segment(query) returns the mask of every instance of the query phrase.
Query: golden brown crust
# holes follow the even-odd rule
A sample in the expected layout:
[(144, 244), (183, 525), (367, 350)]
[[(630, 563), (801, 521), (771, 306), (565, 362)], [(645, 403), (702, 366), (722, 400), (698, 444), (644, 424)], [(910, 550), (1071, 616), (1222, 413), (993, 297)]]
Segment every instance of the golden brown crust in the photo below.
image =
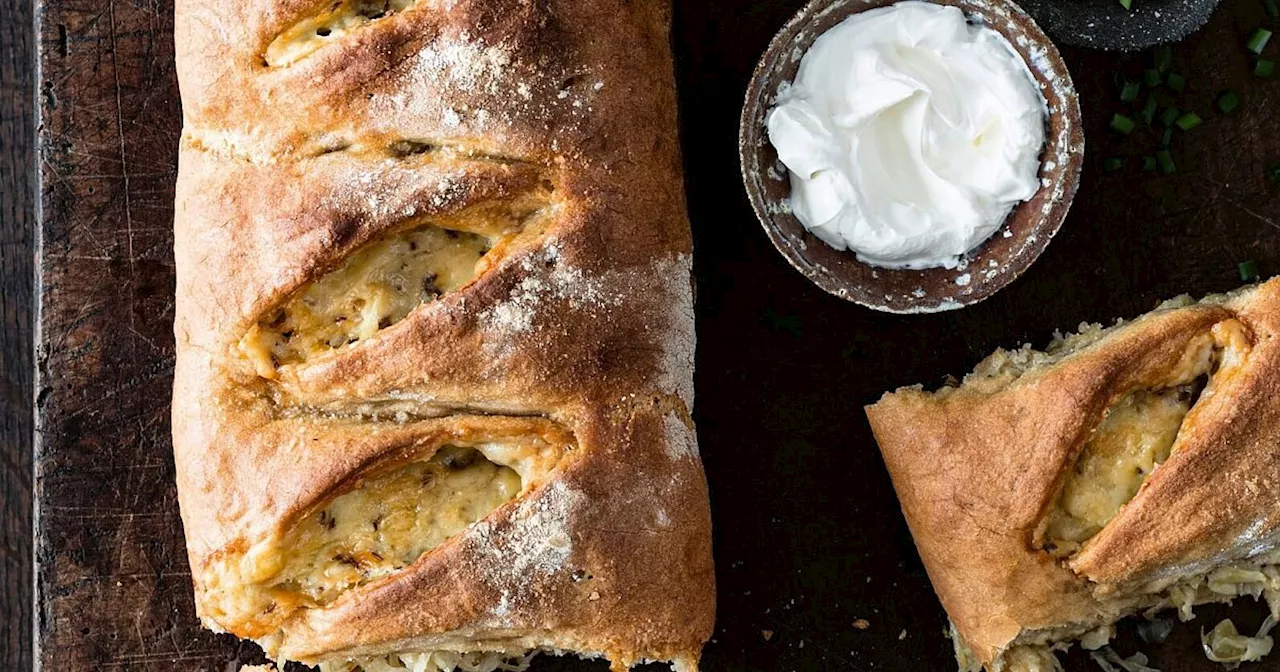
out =
[[(1026, 372), (971, 377), (964, 386), (932, 394), (914, 388), (888, 394), (866, 410), (917, 545), (939, 597), (963, 639), (987, 666), (1020, 637), (1057, 628), (1087, 628), (1108, 623), (1146, 603), (1140, 591), (1176, 578), (1195, 575), (1276, 548), (1280, 521), (1280, 469), (1275, 450), (1280, 424), (1280, 283), (1278, 279), (1223, 300), (1153, 312), (1058, 360), (1031, 366)], [(1194, 338), (1233, 318), (1244, 324), (1250, 347), (1239, 369), (1214, 381), (1213, 393), (1203, 395), (1186, 419), (1170, 458), (1151, 474), (1134, 499), (1076, 553), (1062, 562), (1043, 550), (1042, 524), (1080, 450), (1109, 407), (1131, 390), (1164, 385)]]
[[(680, 178), (666, 2), (607, 0), (426, 0), (358, 29), (285, 68), (265, 64), (266, 45), (300, 19), (330, 5), (313, 1), (241, 2), (179, 2), (176, 29), (184, 118), (176, 212), (177, 358), (173, 419), (180, 497), (198, 603), (210, 626), (258, 637), (274, 655), (307, 661), (435, 644), (563, 649), (605, 655), (624, 666), (645, 658), (695, 663), (715, 617), (709, 510), (689, 412), (692, 401), (691, 243)], [(219, 558), (278, 534), (362, 470), (411, 456), (456, 436), (527, 432), (532, 423), (572, 437), (572, 453), (548, 481), (388, 578), (353, 590), (325, 608), (301, 609), (274, 633), (256, 633), (240, 621), (217, 622), (208, 617), (206, 570)], [(334, 268), (362, 245), (410, 221), (438, 217), (550, 187), (546, 234), (515, 241), (475, 283), (426, 305), (372, 337), (262, 379), (237, 345), (247, 330), (301, 287)], [(549, 524), (569, 540), (546, 550)], [(398, 152), (403, 140), (431, 146), (426, 151)]]

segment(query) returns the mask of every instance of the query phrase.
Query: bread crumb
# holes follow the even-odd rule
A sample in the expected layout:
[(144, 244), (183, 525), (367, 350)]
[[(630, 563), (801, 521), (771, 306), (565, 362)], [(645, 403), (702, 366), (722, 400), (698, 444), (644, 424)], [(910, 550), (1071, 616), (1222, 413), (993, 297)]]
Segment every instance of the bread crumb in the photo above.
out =
[(771, 641), (774, 635), (774, 631), (770, 630), (762, 630), (761, 634), (763, 638), (766, 642)]
[(869, 628), (870, 624), (868, 620), (861, 618), (857, 618), (859, 619), (854, 620), (852, 625), (856, 629), (861, 630), (865, 630)]

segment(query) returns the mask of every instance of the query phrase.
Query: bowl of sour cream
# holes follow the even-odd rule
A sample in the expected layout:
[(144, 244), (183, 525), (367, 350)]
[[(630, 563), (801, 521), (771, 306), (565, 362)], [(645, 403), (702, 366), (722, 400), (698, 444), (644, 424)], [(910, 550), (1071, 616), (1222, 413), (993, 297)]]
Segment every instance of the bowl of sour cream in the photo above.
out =
[(900, 313), (934, 312), (958, 308), (983, 300), (1011, 282), (1037, 258), (1060, 227), (1076, 190), (1084, 148), (1078, 101), (1067, 70), (1052, 43), (1017, 5), (1009, 0), (947, 0), (943, 2), (863, 0), (814, 0), (793, 17), (774, 39), (755, 70), (742, 114), (740, 148), (744, 181), (753, 206), (767, 234), (789, 262), (824, 290), (874, 309)]

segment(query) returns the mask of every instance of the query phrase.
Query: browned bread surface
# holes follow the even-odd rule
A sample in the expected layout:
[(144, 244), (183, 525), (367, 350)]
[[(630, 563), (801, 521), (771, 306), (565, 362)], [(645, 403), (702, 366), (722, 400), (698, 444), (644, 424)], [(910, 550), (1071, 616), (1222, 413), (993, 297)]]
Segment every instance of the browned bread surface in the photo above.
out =
[[(689, 228), (683, 204), (666, 2), (607, 0), (404, 0), (183, 2), (177, 6), (176, 36), (184, 118), (176, 207), (177, 359), (173, 417), (180, 499), (199, 611), (208, 626), (260, 641), (272, 656), (315, 663), (410, 651), (569, 650), (629, 665), (644, 659), (669, 660), (692, 670), (714, 621), (714, 590), (707, 495), (691, 420), (693, 329)], [(385, 516), (425, 516), (378, 509), (379, 488), (405, 483), (404, 470), (461, 447), (468, 450), (467, 464), (433, 464), (427, 472), (462, 479), (518, 472), (519, 491), (490, 510), (425, 481), (421, 487), (460, 517), (461, 531), (416, 557), (393, 561), (387, 552), (402, 550), (380, 525)], [(359, 542), (328, 537), (334, 506), (374, 506)], [(327, 576), (306, 575), (294, 565), (302, 547), (314, 548)], [(483, 474), (471, 471), (471, 460), (494, 463)]]
[[(1171, 604), (1169, 594), (1192, 583), (1195, 603), (1227, 596), (1202, 593), (1199, 577), (1222, 567), (1269, 565), (1266, 595), (1275, 600), (1274, 551), (1280, 544), (1280, 288), (1280, 279), (1194, 304), (1185, 300), (1109, 330), (1091, 327), (1042, 354), (1027, 350), (995, 353), (960, 385), (929, 394), (916, 387), (891, 392), (866, 410), (917, 545), (936, 590), (957, 631), (982, 664), (993, 667), (1011, 646), (1068, 641), (1131, 612)], [(1130, 394), (1176, 389), (1198, 378), (1204, 386), (1187, 410), (1167, 455), (1145, 473), (1136, 494), (1078, 547), (1058, 548), (1050, 538), (1048, 518), (1073, 474), (1083, 472), (1082, 450), (1103, 431), (1100, 426)]]

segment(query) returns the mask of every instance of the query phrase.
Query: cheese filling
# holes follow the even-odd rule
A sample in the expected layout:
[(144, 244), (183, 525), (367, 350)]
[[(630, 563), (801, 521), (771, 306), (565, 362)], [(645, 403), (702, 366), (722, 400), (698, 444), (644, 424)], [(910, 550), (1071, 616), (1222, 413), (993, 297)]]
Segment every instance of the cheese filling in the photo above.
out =
[(1051, 509), (1046, 534), (1051, 552), (1061, 557), (1076, 551), (1080, 545), (1099, 532), (1137, 493), (1141, 486), (1158, 465), (1168, 459), (1179, 430), (1197, 392), (1194, 383), (1156, 391), (1138, 390), (1127, 395), (1113, 407), (1087, 443), (1066, 483), (1055, 507)]
[(333, 271), (304, 288), (279, 309), (250, 329), (240, 347), (253, 358), (261, 376), (271, 377), (278, 366), (297, 363), (366, 338), (404, 319), (412, 310), (468, 283), (476, 274), (477, 263), (490, 250), (491, 240), (481, 235), (428, 226), (382, 239), (365, 247)]
[(1226, 320), (1213, 326), (1209, 332), (1190, 340), (1181, 359), (1162, 381), (1151, 387), (1131, 390), (1110, 408), (1087, 440), (1045, 520), (1042, 548), (1056, 557), (1065, 558), (1075, 553), (1090, 539), (1097, 534), (1136, 496), (1152, 473), (1175, 452), (1178, 437), (1198, 401), (1213, 395), (1216, 388), (1235, 374), (1251, 346), (1246, 328), (1237, 320)]
[(259, 376), (276, 379), (278, 367), (304, 363), (313, 358), (367, 339), (405, 319), (414, 310), (468, 285), (495, 264), (503, 251), (521, 235), (538, 235), (545, 195), (538, 193), (509, 202), (480, 206), (453, 216), (393, 232), (362, 247), (328, 273), (300, 288), (283, 304), (258, 321), (239, 342), (239, 349), (252, 363)]
[(202, 578), (206, 595), (202, 616), (243, 636), (255, 638), (267, 635), (299, 608), (320, 608), (332, 603), (346, 592), (404, 570), (420, 558), (533, 486), (556, 466), (568, 447), (530, 438), (529, 442), (447, 445), (422, 459), (371, 472), (353, 487), (333, 497), (279, 535), (259, 542), (242, 553), (225, 555), (213, 562)]
[(431, 651), (418, 653), (399, 653), (347, 661), (328, 661), (319, 663), (319, 672), (455, 672), (521, 672), (528, 669), (530, 661), (537, 651), (519, 654), (492, 651), (476, 652)]
[(326, 44), (340, 39), (351, 32), (363, 26), (409, 8), (415, 4), (415, 0), (340, 0), (325, 11), (302, 19), (287, 29), (271, 42), (263, 56), (267, 66), (280, 67), (290, 65), (306, 57)]
[(521, 490), (521, 478), (513, 469), (491, 462), (475, 449), (450, 446), (442, 449), (429, 460), (412, 463), (368, 480), (360, 487), (340, 496), (299, 523), (283, 544), (290, 549), (284, 564), (270, 579), (272, 593), (281, 591), (301, 597), (308, 604), (324, 606), (347, 590), (390, 574), (411, 564), (423, 553), (439, 545), (516, 496)]

